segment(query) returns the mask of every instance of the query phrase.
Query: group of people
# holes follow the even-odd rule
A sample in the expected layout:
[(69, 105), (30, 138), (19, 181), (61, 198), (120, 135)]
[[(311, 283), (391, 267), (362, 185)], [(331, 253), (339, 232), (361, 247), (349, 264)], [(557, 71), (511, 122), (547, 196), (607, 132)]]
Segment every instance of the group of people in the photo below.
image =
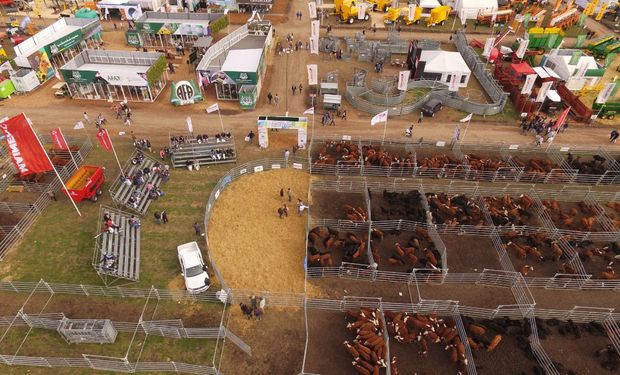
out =
[(134, 146), (136, 149), (141, 151), (143, 150), (147, 150), (152, 153), (152, 149), (150, 141), (147, 139), (140, 139), (136, 138), (133, 142)]
[(263, 297), (257, 297), (253, 295), (250, 298), (250, 305), (243, 303), (239, 304), (241, 310), (244, 316), (249, 320), (254, 316), (257, 320), (261, 320), (262, 315), (264, 314), (264, 310), (266, 305), (266, 299)]
[(275, 96), (270, 92), (268, 92), (267, 97), (268, 103), (270, 106), (273, 102), (276, 106), (277, 107), (279, 107), (280, 98), (278, 94), (276, 92)]
[[(176, 149), (180, 147), (185, 144), (188, 144), (192, 142), (192, 138), (180, 135), (182, 136), (171, 136), (170, 141), (172, 149)], [(226, 142), (231, 140), (232, 136), (231, 132), (223, 132), (217, 133), (214, 137), (216, 143)], [(209, 142), (210, 139), (213, 139), (207, 134), (200, 134), (195, 137), (196, 143), (200, 144)], [(161, 151), (160, 154), (161, 157)]]
[[(289, 213), (289, 209), (286, 201), (292, 204), (293, 194), (290, 187), (285, 191), (282, 187), (279, 193), (281, 202), (284, 204), (278, 208), (277, 211), (280, 219), (283, 219), (284, 217), (288, 217)], [(302, 200), (298, 198), (296, 203), (298, 215), (301, 216), (306, 208), (309, 208), (309, 206), (305, 204)], [(284, 197), (286, 193), (286, 198)]]
[(112, 108), (116, 115), (116, 119), (121, 119), (125, 125), (129, 126), (130, 125), (131, 125), (132, 120), (131, 115), (132, 117), (132, 112), (126, 101), (122, 101), (122, 102), (113, 105)]
[(301, 83), (298, 85), (300, 86), (294, 85), (291, 86), (292, 94), (294, 96), (296, 92), (298, 88), (299, 89), (299, 93), (302, 94), (303, 88), (303, 84)]
[(344, 120), (348, 119), (347, 118), (347, 114), (346, 109), (342, 111), (338, 110), (334, 113), (328, 111), (324, 113), (321, 119), (321, 125), (323, 126), (328, 125), (335, 126), (335, 120), (338, 116), (339, 117)]
[(535, 131), (535, 145), (541, 145), (545, 142), (551, 143), (554, 139), (558, 132), (563, 132), (567, 130), (569, 126), (568, 122), (566, 122), (558, 129), (554, 129), (557, 119), (547, 118), (541, 114), (537, 114), (533, 116), (524, 117), (521, 121), (520, 128), (521, 126), (521, 134), (526, 135), (531, 131)]
[(165, 210), (161, 211), (155, 211), (154, 216), (156, 225), (157, 224), (165, 224), (169, 221), (168, 218), (167, 214)]
[(104, 227), (105, 227), (103, 232), (105, 233), (114, 234), (122, 234), (122, 230), (119, 225), (118, 225), (114, 222), (110, 213), (106, 211), (105, 210), (103, 217)]

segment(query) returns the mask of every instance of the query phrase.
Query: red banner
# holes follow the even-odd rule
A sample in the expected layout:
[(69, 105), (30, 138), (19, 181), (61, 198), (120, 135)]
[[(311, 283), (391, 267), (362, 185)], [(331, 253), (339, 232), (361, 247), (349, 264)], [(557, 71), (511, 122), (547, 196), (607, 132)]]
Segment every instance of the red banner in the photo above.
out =
[(571, 107), (567, 107), (560, 115), (557, 120), (554, 126), (553, 127), (554, 130), (557, 130), (563, 126), (568, 117)]
[(69, 147), (62, 133), (61, 132), (60, 128), (55, 128), (50, 131), (50, 134), (56, 148), (64, 150), (68, 150), (70, 148)]
[(112, 142), (106, 129), (103, 129), (99, 130), (96, 136), (100, 143), (103, 149), (107, 150), (108, 151), (112, 151)]
[(30, 174), (54, 170), (48, 158), (37, 137), (23, 113), (0, 123), (0, 128), (6, 138), (7, 146), (14, 164), (21, 175), (24, 176)]

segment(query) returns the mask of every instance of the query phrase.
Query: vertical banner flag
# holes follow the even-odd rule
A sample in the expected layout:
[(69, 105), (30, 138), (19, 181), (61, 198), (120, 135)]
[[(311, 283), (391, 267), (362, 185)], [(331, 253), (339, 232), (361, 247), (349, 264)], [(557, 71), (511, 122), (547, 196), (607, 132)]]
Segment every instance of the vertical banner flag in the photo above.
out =
[(469, 122), (470, 122), (473, 116), (473, 113), (470, 113), (470, 114), (458, 121), (462, 123)]
[(579, 27), (583, 27), (586, 21), (587, 15), (584, 9), (584, 11), (580, 16), (578, 21), (578, 25)]
[(587, 35), (585, 34), (582, 34), (578, 35), (576, 40), (575, 47), (578, 48), (582, 47), (583, 44), (585, 40)]
[(309, 108), (302, 113), (304, 114), (314, 114), (314, 107), (311, 107)]
[(487, 38), (485, 44), (484, 49), (482, 55), (486, 57), (489, 57), (490, 54), (492, 49), (495, 42), (495, 38)]
[(318, 83), (318, 65), (316, 64), (308, 64), (307, 66), (308, 80), (308, 84), (311, 85), (317, 85)]
[(47, 156), (31, 126), (29, 121), (23, 113), (12, 118), (6, 119), (0, 123), (0, 128), (5, 137), (9, 153), (14, 164), (22, 177), (29, 174), (49, 171), (53, 169)]
[(192, 134), (193, 134), (193, 125), (192, 120), (190, 116), (187, 116), (186, 121), (189, 133)]
[(108, 151), (112, 151), (113, 149), (111, 140), (109, 135), (106, 129), (102, 128), (103, 129), (99, 130), (96, 136), (100, 143), (100, 144), (104, 150)]
[(583, 53), (581, 50), (577, 50), (579, 51), (574, 51), (571, 56), (571, 58), (569, 61), (568, 65), (576, 65), (579, 61), (580, 60)]
[(608, 53), (606, 57), (605, 58), (604, 67), (607, 68), (609, 67), (614, 60), (617, 55), (616, 53)]
[(607, 2), (602, 4), (598, 13), (595, 18), (595, 20), (599, 21), (602, 20), (603, 16), (604, 16), (609, 3)]
[(409, 4), (408, 11), (408, 19), (411, 21), (415, 20), (415, 18), (416, 4)]
[(522, 39), (516, 52), (516, 56), (520, 59), (522, 59), (524, 56), (526, 51), (529, 44), (529, 39)]
[(532, 14), (528, 13), (524, 15), (523, 22), (524, 29), (527, 29), (529, 22), (531, 18), (531, 15)]
[(596, 99), (596, 103), (601, 104), (603, 104), (607, 102), (615, 88), (616, 82), (611, 82), (607, 84), (606, 84), (604, 88), (600, 91)]
[(73, 128), (75, 130), (84, 129), (85, 127), (82, 121), (78, 121)]
[(399, 8), (399, 0), (393, 0), (392, 3), (392, 8)]
[(388, 117), (388, 110), (386, 110), (374, 116), (371, 120), (371, 126), (373, 126), (380, 122), (386, 122)]
[(495, 12), (492, 12), (491, 17), (491, 25), (494, 25), (496, 22), (497, 16), (497, 12), (493, 11)]
[(312, 20), (311, 23), (311, 36), (313, 37), (317, 37), (319, 36), (320, 28), (320, 21), (318, 20)]
[(207, 113), (212, 113), (219, 110), (219, 106), (218, 103), (215, 103), (206, 108)]
[(571, 107), (569, 106), (561, 113), (552, 129), (557, 129), (561, 128), (564, 124), (567, 118), (570, 111)]
[(365, 17), (366, 8), (366, 4), (362, 3), (358, 3), (357, 9), (358, 11), (358, 20), (363, 20)]
[(549, 82), (545, 82), (542, 84), (535, 101), (541, 103), (539, 102), (544, 102), (545, 99), (548, 91), (552, 85), (554, 83), (550, 81)]
[(60, 128), (55, 128), (50, 131), (50, 134), (53, 142), (56, 148), (63, 150), (68, 150), (69, 148), (67, 143), (62, 133), (61, 132)]
[(461, 74), (457, 74), (453, 73), (450, 80), (449, 85), (449, 91), (458, 91), (459, 89), (460, 82), (461, 78)]
[(310, 18), (312, 19), (317, 18), (317, 5), (315, 1), (310, 1), (312, 2), (308, 2), (309, 14)]
[(407, 90), (408, 83), (410, 75), (410, 71), (408, 70), (404, 70), (406, 71), (401, 71), (399, 72), (398, 85), (398, 90), (405, 91)]
[(521, 91), (521, 94), (528, 95), (528, 97), (531, 93), (535, 82), (537, 77), (537, 74), (530, 74), (526, 76), (526, 79), (523, 87)]
[(588, 70), (588, 62), (584, 60), (583, 59), (579, 65), (578, 65), (576, 70), (575, 77), (576, 79), (580, 79), (584, 78), (585, 75), (587, 70)]
[(310, 44), (310, 53), (313, 54), (319, 54), (319, 48), (318, 46), (319, 40), (318, 36), (314, 36), (316, 37), (311, 37), (309, 38)]

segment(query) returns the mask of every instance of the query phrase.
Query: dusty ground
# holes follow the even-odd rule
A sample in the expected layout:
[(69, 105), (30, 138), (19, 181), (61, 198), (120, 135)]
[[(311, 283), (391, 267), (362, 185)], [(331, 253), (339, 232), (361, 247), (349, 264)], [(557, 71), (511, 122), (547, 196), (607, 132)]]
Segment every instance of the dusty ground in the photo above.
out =
[(468, 273), (472, 272), (477, 273), (481, 272), (485, 269), (502, 269), (498, 256), (489, 237), (462, 235), (439, 235), (447, 248), (447, 265), (449, 272), (458, 273)]
[[(306, 201), (309, 177), (306, 173), (290, 169), (277, 171), (267, 171), (242, 177), (228, 185), (216, 202), (211, 215), (208, 236), (213, 258), (227, 283), (233, 288), (279, 292), (304, 292), (304, 273), (303, 268), (305, 241), (306, 217), (297, 215), (295, 205), (298, 197)], [(290, 187), (294, 198), (290, 204), (284, 195), (289, 208), (289, 217), (279, 218), (277, 209), (285, 203), (279, 196), (281, 187), (286, 191)], [(286, 272), (274, 273), (274, 269), (286, 270)]]
[[(430, 300), (452, 300), (459, 301), (460, 305), (481, 307), (494, 309), (501, 305), (506, 305), (515, 304), (515, 299), (510, 289), (506, 288), (492, 287), (475, 285), (470, 285), (466, 288), (458, 284), (446, 284), (442, 285), (432, 284), (418, 284), (419, 299)], [(412, 286), (414, 293), (418, 293), (415, 289), (415, 285)]]

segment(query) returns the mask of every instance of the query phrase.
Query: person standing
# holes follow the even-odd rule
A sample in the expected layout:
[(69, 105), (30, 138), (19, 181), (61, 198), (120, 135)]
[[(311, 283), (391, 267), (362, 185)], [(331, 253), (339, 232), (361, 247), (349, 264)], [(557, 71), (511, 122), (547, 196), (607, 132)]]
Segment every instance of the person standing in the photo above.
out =
[(610, 136), (610, 143), (616, 143), (618, 138), (620, 137), (620, 132), (617, 132), (619, 131), (615, 129), (611, 131)]
[(285, 149), (284, 156), (285, 161), (285, 165), (288, 166), (288, 162), (290, 154), (290, 151), (287, 149)]
[(161, 216), (162, 223), (165, 224), (169, 221), (168, 218), (166, 211), (164, 211), (166, 210), (162, 211)]
[(270, 104), (271, 106), (272, 102), (273, 96), (271, 92), (268, 92), (267, 98), (268, 100), (268, 104)]
[(288, 188), (287, 191), (288, 201), (291, 202), (292, 200), (292, 193), (291, 188)]
[(89, 124), (91, 124), (92, 123), (86, 111), (85, 113), (84, 111), (83, 115), (84, 121), (88, 123)]
[(247, 317), (248, 320), (251, 319), (252, 315), (252, 310), (250, 307), (243, 303), (240, 303), (239, 305), (242, 312), (245, 317)]
[(537, 134), (536, 134), (535, 138), (535, 142), (537, 146), (540, 146), (544, 140), (542, 136), (543, 135)]
[(258, 305), (262, 313), (264, 314), (264, 312), (266, 304), (266, 300), (265, 298), (261, 296), (259, 299), (259, 303)]
[(458, 124), (455, 127), (453, 135), (453, 143), (456, 143), (460, 138), (460, 128)]
[(295, 95), (295, 93), (297, 89), (298, 88), (294, 85), (291, 87), (292, 91), (292, 95)]
[(193, 225), (193, 227), (197, 236), (201, 236), (203, 235), (201, 229), (200, 224), (199, 226), (198, 222), (195, 222)]
[(288, 214), (289, 212), (288, 207), (285, 203), (282, 208), (283, 208), (283, 212), (286, 217), (290, 216)]
[(253, 311), (254, 315), (256, 318), (256, 320), (260, 321), (263, 313), (261, 309), (257, 306), (258, 307), (255, 307)]
[(279, 108), (279, 104), (280, 100), (279, 96), (276, 92), (275, 98), (274, 96), (274, 101), (276, 108)]
[(424, 114), (421, 110), (420, 115), (418, 121), (418, 123), (422, 123), (424, 116)]
[(279, 192), (281, 199), (281, 201), (284, 201), (284, 190), (285, 189), (281, 188), (280, 193)]
[(346, 109), (344, 110), (343, 111), (341, 117), (342, 119), (346, 121), (347, 119), (347, 113)]
[(303, 86), (301, 82), (298, 87), (299, 87), (299, 93), (302, 94)]

